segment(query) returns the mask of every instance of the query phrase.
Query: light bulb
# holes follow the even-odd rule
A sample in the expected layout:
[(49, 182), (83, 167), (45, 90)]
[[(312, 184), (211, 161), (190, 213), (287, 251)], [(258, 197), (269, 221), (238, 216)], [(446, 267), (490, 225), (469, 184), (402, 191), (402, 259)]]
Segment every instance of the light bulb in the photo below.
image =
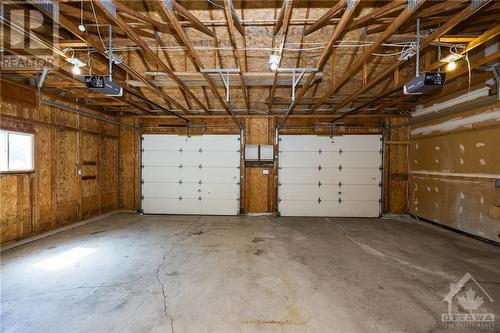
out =
[(81, 24), (78, 26), (78, 27), (81, 32), (85, 32), (86, 28), (85, 29), (85, 25)]
[(274, 72), (278, 70), (278, 64), (274, 63), (273, 62), (270, 66), (271, 71), (272, 71)]
[(457, 65), (455, 61), (450, 61), (447, 66), (447, 70), (450, 71), (452, 71), (456, 69)]
[(77, 76), (81, 75), (81, 68), (77, 66), (73, 66), (71, 71), (73, 71), (71, 72), (75, 75), (79, 75)]

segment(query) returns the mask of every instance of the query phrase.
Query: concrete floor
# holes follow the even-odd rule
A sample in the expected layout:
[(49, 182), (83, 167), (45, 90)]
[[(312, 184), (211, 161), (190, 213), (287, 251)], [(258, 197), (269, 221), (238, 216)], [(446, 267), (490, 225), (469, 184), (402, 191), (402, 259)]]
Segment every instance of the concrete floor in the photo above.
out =
[(2, 281), (1, 331), (11, 332), (329, 332), (477, 332), (477, 329), (443, 328), (440, 320), (447, 307), (443, 300), (452, 282), (456, 282), (469, 271), (496, 302), (485, 301), (486, 310), (497, 315), (497, 326), (488, 332), (500, 331), (500, 248), (407, 218), (407, 220), (250, 217), (143, 216), (122, 213), (4, 252), (1, 265)]

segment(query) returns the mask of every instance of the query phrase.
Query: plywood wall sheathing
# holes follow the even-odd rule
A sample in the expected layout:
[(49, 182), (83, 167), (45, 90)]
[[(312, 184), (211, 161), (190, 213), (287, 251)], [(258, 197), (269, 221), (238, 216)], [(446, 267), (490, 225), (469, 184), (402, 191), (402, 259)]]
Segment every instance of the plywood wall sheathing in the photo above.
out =
[[(2, 201), (0, 207), (0, 224), (1, 244), (31, 236), (108, 211), (115, 210), (120, 207), (118, 192), (118, 144), (120, 133), (119, 126), (106, 123), (47, 105), (38, 106), (25, 103), (2, 96), (0, 116), (0, 127), (4, 129), (34, 133), (35, 173), (0, 174), (0, 192)], [(128, 196), (135, 200), (136, 192), (125, 196), (129, 202)]]

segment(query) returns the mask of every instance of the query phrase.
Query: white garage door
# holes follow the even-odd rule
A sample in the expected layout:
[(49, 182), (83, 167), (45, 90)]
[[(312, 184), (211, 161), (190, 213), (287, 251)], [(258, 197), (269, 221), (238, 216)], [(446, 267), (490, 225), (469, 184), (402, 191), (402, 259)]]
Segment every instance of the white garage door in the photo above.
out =
[(331, 138), (325, 136), (301, 135), (281, 135), (279, 143), (279, 211), (282, 216), (327, 216), (350, 217), (376, 217), (380, 215), (381, 183), (381, 135), (348, 135)]
[(143, 180), (142, 191), (142, 208), (145, 213), (160, 214), (194, 214), (235, 215), (239, 213), (240, 143), (238, 135), (207, 135), (190, 137), (174, 135), (143, 135), (142, 166), (142, 176)]

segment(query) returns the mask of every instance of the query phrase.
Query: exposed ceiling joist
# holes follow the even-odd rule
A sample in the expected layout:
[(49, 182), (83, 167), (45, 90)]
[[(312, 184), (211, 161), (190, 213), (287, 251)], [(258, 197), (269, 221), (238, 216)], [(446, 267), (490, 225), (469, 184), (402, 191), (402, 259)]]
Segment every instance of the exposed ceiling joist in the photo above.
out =
[(339, 0), (337, 4), (330, 9), (325, 13), (315, 22), (305, 30), (304, 35), (308, 35), (317, 30), (329, 24), (330, 18), (342, 10), (346, 5), (344, 0)]
[[(289, 24), (292, 12), (293, 6), (293, 0), (283, 0), (284, 4), (285, 12), (282, 22), (283, 29), (282, 38), (282, 46), (286, 43), (287, 38), (289, 29)], [(276, 90), (276, 82), (278, 78), (278, 72), (274, 73), (273, 84), (270, 93), (270, 97), (271, 103), (269, 104), (268, 111), (270, 112), (272, 109), (272, 101), (274, 97)], [(280, 58), (278, 67), (280, 66), (283, 58), (283, 49), (284, 48), (280, 47), (280, 55), (279, 53)]]
[(336, 85), (328, 90), (322, 97), (320, 101), (312, 107), (311, 112), (317, 109), (327, 99), (349, 80), (352, 76), (358, 72), (360, 68), (365, 64), (372, 55), (372, 53), (378, 49), (386, 39), (387, 39), (398, 30), (398, 28), (408, 20), (413, 17), (416, 12), (425, 4), (427, 0), (421, 0), (416, 3), (414, 7), (403, 10), (393, 22), (375, 39), (370, 47), (364, 52), (341, 78), (337, 80)]
[[(235, 25), (233, 17), (233, 8), (231, 0), (224, 0), (224, 10), (226, 18), (228, 22), (229, 37), (233, 50), (233, 54), (235, 61), (236, 67), (241, 70), (238, 73), (240, 81), (247, 110), (250, 110), (250, 104), (248, 92), (243, 75), (243, 69), (240, 52), (237, 45), (236, 38)], [(243, 36), (244, 39), (244, 33)]]
[[(161, 8), (163, 13), (169, 22), (178, 35), (179, 38), (184, 45), (187, 49), (189, 55), (195, 66), (197, 71), (199, 71), (205, 67), (203, 63), (194, 48), (183, 28), (174, 14), (173, 9), (168, 6), (165, 2), (161, 0), (157, 0)], [(228, 113), (232, 115), (234, 120), (236, 124), (240, 125), (236, 118), (234, 118), (234, 114), (230, 106), (225, 101), (221, 96), (215, 85), (209, 76), (207, 72), (201, 72), (208, 84), (213, 94)], [(167, 0), (172, 3), (175, 3), (175, 0)]]
[[(119, 9), (116, 17), (109, 11), (107, 9), (101, 1), (95, 1), (96, 5), (103, 11), (108, 19), (113, 22), (125, 32), (129, 38), (137, 44), (149, 59), (150, 59), (155, 63), (164, 71), (178, 84), (179, 88), (185, 91), (204, 111), (208, 112), (208, 110), (198, 98), (193, 94), (191, 90), (187, 87), (177, 78), (168, 65), (163, 62), (158, 56), (156, 52), (153, 51), (143, 39), (138, 36), (134, 30), (130, 28), (127, 24), (119, 15)], [(169, 97), (168, 100), (186, 112), (190, 111), (187, 109), (174, 99)], [(119, 3), (115, 0), (112, 0), (114, 4)]]
[[(475, 8), (468, 6), (450, 19), (443, 25), (421, 41), (420, 46), (420, 51), (429, 45), (442, 34), (443, 35), (475, 13), (482, 9), (492, 1), (488, 0)], [(342, 108), (358, 97), (361, 94), (372, 88), (389, 76), (393, 74), (404, 63), (408, 60), (400, 60), (368, 83), (360, 89), (359, 89), (348, 98), (337, 105), (332, 109), (332, 113), (334, 113)], [(403, 85), (399, 85), (394, 90), (401, 90)], [(375, 101), (373, 100), (365, 104), (368, 105)]]

